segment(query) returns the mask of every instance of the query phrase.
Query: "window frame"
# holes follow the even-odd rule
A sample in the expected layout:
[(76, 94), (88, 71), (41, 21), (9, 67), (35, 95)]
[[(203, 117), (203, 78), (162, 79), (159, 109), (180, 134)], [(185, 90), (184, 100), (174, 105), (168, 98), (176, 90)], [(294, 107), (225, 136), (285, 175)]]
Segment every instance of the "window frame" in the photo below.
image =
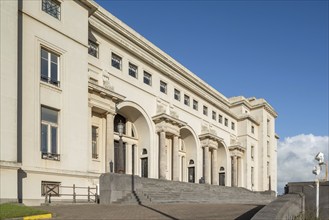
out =
[(233, 122), (231, 122), (231, 129), (234, 130), (235, 130), (235, 123)]
[(160, 81), (160, 92), (161, 92), (165, 94), (167, 94), (167, 83), (161, 80)]
[(180, 90), (176, 89), (174, 89), (174, 99), (178, 101), (181, 101), (181, 94)]
[[(143, 74), (143, 80), (144, 84), (151, 86), (152, 86), (152, 74), (148, 73), (150, 72), (144, 71)], [(149, 83), (146, 82), (149, 81)]]
[(190, 96), (189, 96), (185, 94), (184, 95), (184, 103), (186, 106), (190, 106)]
[(220, 114), (218, 114), (218, 121), (221, 125), (223, 122), (223, 116)]
[[(99, 159), (99, 127), (94, 125), (92, 125), (92, 141), (91, 139), (92, 143), (92, 159), (97, 159), (95, 160)], [(94, 127), (95, 129), (95, 138), (96, 138), (94, 141)]]
[(216, 119), (217, 113), (214, 111), (212, 111), (212, 119), (216, 121), (217, 121), (217, 117)]
[(134, 78), (138, 79), (138, 66), (130, 62), (129, 61), (128, 68), (128, 75)]
[[(56, 109), (45, 106), (42, 105), (40, 109), (40, 144), (41, 158), (43, 159), (47, 159), (59, 161), (60, 160), (59, 145), (59, 130), (60, 132), (59, 123), (60, 111)], [(54, 122), (48, 121), (43, 119), (43, 109), (46, 109), (51, 111), (56, 112), (56, 122)], [(43, 126), (46, 126), (47, 131), (46, 136), (46, 148), (48, 149), (44, 149), (43, 142), (43, 137), (44, 139), (43, 132)], [(53, 143), (53, 128), (56, 128), (56, 141), (55, 152), (53, 152), (54, 148)]]
[(228, 118), (224, 118), (224, 124), (227, 128), (228, 126)]
[[(60, 72), (61, 64), (61, 56), (60, 54), (53, 51), (42, 45), (40, 47), (40, 79), (41, 81), (55, 86), (60, 87), (60, 78), (61, 70)], [(53, 77), (53, 73), (55, 73), (51, 70), (53, 69), (53, 64), (56, 64), (57, 69), (56, 73), (56, 77)], [(44, 74), (43, 69), (43, 65), (45, 61), (47, 64), (47, 74)], [(47, 58), (43, 56), (43, 50), (46, 54), (47, 52)], [(56, 63), (52, 60), (53, 56), (56, 57)]]
[(194, 99), (193, 100), (193, 109), (197, 111), (198, 111), (198, 101)]
[[(41, 3), (41, 10), (51, 16), (59, 20), (61, 20), (61, 2), (57, 0), (42, 0)], [(55, 6), (53, 5), (57, 5), (57, 7), (55, 9), (51, 9), (50, 6), (53, 7)], [(57, 12), (55, 13), (52, 12), (55, 11)]]
[(111, 66), (115, 68), (115, 69), (122, 70), (122, 57), (113, 52), (111, 54)]
[(203, 106), (203, 115), (208, 116), (208, 107), (204, 105)]
[[(99, 44), (89, 39), (88, 42), (88, 54), (96, 58), (99, 58)], [(94, 51), (96, 52), (93, 52)]]

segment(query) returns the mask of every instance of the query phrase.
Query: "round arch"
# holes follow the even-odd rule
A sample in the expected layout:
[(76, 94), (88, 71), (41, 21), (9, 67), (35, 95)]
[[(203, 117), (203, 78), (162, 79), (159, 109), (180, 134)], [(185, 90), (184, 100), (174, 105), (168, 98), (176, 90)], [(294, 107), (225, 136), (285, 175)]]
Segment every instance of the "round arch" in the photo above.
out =
[[(229, 186), (231, 184), (230, 179), (232, 178), (229, 178), (231, 175), (230, 156), (228, 148), (225, 143), (226, 142), (222, 141), (218, 143), (217, 157), (218, 165), (219, 181), (220, 185), (223, 185), (223, 174), (225, 175), (224, 178), (225, 186)], [(225, 170), (220, 170), (220, 168), (224, 169)]]

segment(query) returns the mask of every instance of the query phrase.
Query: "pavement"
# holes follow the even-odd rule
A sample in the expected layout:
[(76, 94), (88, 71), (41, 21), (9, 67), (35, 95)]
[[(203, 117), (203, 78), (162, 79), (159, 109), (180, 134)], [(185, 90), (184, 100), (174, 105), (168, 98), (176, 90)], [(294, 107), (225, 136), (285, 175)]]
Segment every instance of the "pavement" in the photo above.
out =
[(227, 220), (234, 219), (244, 220), (251, 219), (264, 205), (236, 204), (161, 204), (139, 205), (109, 205), (87, 204), (81, 205), (64, 205), (42, 206), (35, 207), (53, 213), (53, 219), (86, 219), (90, 220), (95, 219), (159, 219), (170, 219), (174, 220), (179, 219), (223, 219)]

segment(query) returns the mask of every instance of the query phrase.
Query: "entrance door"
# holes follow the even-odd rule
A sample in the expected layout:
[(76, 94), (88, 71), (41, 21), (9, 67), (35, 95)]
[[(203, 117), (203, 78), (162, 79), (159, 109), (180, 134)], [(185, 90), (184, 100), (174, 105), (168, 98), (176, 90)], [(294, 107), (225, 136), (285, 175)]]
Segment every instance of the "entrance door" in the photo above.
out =
[(195, 167), (188, 167), (188, 182), (193, 183), (195, 182)]
[(141, 176), (147, 178), (148, 178), (148, 158), (146, 157), (144, 158), (142, 158), (141, 161)]
[(225, 172), (221, 173), (219, 173), (219, 185), (224, 186), (225, 186)]
[[(114, 141), (114, 172), (117, 173), (118, 173), (118, 166), (119, 162), (118, 160), (119, 148), (120, 146), (119, 141)], [(124, 154), (123, 159), (124, 157), (124, 174), (126, 170), (126, 145), (127, 144), (123, 143)]]

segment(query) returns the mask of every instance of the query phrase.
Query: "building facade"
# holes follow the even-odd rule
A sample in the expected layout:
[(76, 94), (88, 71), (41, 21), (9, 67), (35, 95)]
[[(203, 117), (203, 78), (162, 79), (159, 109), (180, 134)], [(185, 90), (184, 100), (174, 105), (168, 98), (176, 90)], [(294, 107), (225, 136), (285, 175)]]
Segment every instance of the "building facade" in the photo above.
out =
[[(0, 136), (1, 202), (18, 200), (27, 204), (37, 204), (44, 201), (43, 184), (89, 186), (97, 185), (101, 174), (105, 172), (121, 172), (145, 177), (197, 183), (203, 181), (208, 184), (247, 188), (256, 191), (276, 190), (277, 174), (277, 137), (275, 130), (276, 111), (263, 99), (237, 97), (227, 98), (100, 6), (92, 0), (78, 1), (62, 0), (14, 1), (0, 1), (1, 85), (1, 132)], [(119, 123), (125, 127), (121, 135), (118, 129)], [(124, 167), (119, 170), (121, 160)]]

